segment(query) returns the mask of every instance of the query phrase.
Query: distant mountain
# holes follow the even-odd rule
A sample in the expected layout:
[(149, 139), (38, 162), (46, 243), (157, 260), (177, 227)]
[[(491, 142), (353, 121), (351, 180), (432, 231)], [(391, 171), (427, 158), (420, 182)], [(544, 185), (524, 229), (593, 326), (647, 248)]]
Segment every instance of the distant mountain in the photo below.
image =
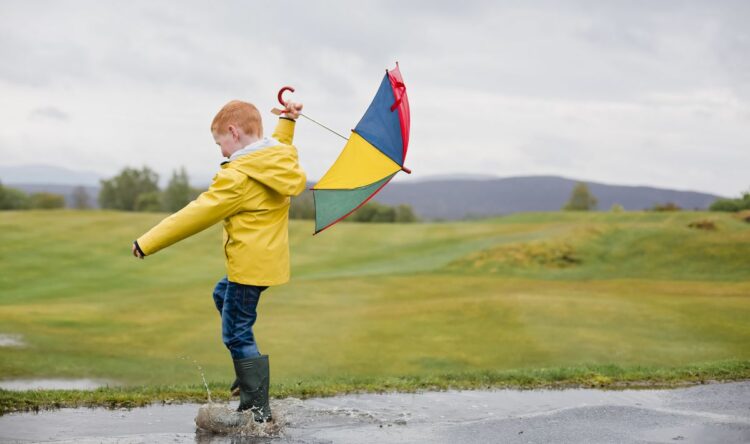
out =
[(450, 174), (431, 175), (424, 177), (416, 177), (414, 178), (408, 177), (407, 181), (412, 183), (421, 182), (426, 182), (440, 180), (492, 180), (501, 178), (496, 175), (467, 173), (454, 173)]
[[(470, 216), (487, 216), (529, 211), (558, 211), (567, 201), (573, 188), (579, 181), (555, 176), (528, 176), (492, 179), (426, 179), (421, 181), (392, 183), (385, 187), (373, 200), (390, 205), (401, 204), (410, 204), (421, 218), (454, 220)], [(614, 204), (619, 204), (628, 210), (639, 210), (651, 208), (655, 205), (671, 202), (685, 209), (705, 209), (719, 196), (706, 193), (673, 190), (642, 186), (610, 185), (586, 181), (591, 192), (598, 199), (598, 209), (607, 210)]]
[(79, 185), (99, 186), (99, 180), (104, 176), (97, 173), (89, 171), (73, 170), (61, 167), (46, 165), (19, 165), (15, 166), (0, 166), (0, 182), (7, 184), (17, 183), (32, 184)]

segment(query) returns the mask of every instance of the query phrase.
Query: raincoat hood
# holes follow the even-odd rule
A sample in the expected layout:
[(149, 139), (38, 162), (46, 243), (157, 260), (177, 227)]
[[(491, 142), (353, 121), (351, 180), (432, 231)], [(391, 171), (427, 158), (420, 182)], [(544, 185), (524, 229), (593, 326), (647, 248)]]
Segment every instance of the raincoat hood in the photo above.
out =
[[(253, 180), (258, 182), (285, 196), (294, 196), (300, 194), (306, 186), (306, 175), (299, 165), (297, 149), (291, 145), (280, 144), (273, 139), (264, 139), (258, 142), (266, 142), (261, 146), (251, 145), (242, 149), (250, 151), (222, 164), (222, 168), (229, 168), (239, 171)], [(276, 145), (270, 145), (275, 141)]]

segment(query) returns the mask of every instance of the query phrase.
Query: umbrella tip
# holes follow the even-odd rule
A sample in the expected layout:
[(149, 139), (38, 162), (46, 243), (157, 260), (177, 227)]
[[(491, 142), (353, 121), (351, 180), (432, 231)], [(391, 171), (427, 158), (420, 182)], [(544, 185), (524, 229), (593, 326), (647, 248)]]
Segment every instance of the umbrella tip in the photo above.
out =
[(402, 166), (401, 169), (401, 171), (403, 171), (408, 174), (411, 174), (412, 173), (411, 169), (408, 168), (404, 166)]

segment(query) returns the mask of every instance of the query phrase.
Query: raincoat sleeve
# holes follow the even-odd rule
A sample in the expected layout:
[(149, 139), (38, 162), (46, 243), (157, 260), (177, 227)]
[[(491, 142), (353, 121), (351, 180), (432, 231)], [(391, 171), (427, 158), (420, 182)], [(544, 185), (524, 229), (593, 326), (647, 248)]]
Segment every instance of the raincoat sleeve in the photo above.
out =
[(248, 185), (247, 176), (237, 171), (227, 168), (222, 170), (217, 174), (208, 190), (204, 192), (182, 209), (166, 218), (138, 239), (137, 244), (145, 255), (150, 255), (175, 243), (201, 231), (238, 212), (243, 202), (242, 198)]
[(292, 145), (293, 141), (295, 125), (295, 121), (288, 118), (280, 117), (278, 123), (273, 133), (272, 137), (278, 141), (282, 144), (288, 145)]

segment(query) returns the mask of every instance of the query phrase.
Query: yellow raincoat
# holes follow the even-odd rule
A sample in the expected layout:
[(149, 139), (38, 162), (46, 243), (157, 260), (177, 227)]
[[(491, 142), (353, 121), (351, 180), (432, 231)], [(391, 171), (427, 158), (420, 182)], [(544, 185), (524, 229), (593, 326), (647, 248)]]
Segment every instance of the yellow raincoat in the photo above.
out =
[(222, 164), (209, 189), (182, 209), (166, 218), (138, 239), (138, 244), (144, 254), (150, 255), (224, 220), (224, 233), (223, 237), (228, 279), (232, 282), (251, 285), (266, 286), (283, 284), (290, 279), (290, 267), (288, 233), (288, 213), (291, 197), (300, 194), (306, 186), (306, 175), (299, 165), (297, 151), (293, 145), (294, 121), (281, 118), (272, 137), (281, 144), (254, 151)]

